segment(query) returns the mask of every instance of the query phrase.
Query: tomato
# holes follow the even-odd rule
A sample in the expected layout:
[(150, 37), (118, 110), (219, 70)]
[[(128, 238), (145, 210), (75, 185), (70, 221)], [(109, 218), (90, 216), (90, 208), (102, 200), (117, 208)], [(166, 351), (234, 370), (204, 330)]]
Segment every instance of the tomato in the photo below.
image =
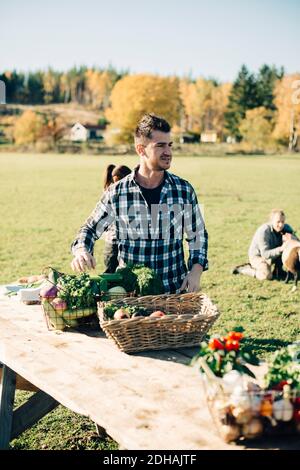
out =
[(227, 340), (233, 340), (240, 341), (243, 337), (243, 333), (239, 332), (232, 331), (231, 333), (230, 331), (226, 337)]
[(211, 338), (209, 342), (208, 347), (212, 350), (220, 349), (223, 350), (224, 348), (224, 344), (217, 338)]
[(225, 344), (225, 349), (228, 351), (234, 350), (234, 351), (238, 350), (240, 345), (238, 341), (236, 340), (234, 340), (228, 339)]
[(285, 385), (289, 383), (285, 380), (283, 380), (281, 381), (272, 387), (272, 389), (278, 391), (282, 391), (284, 386)]

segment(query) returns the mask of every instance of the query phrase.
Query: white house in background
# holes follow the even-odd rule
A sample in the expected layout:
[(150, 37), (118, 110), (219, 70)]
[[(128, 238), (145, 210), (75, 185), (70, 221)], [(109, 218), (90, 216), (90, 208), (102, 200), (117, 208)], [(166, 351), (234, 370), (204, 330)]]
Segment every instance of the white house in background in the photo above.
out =
[(200, 136), (201, 142), (206, 143), (216, 143), (218, 138), (217, 133), (216, 131), (212, 130), (208, 130), (202, 133), (201, 134), (201, 138)]
[(71, 141), (79, 141), (83, 142), (94, 139), (102, 140), (103, 138), (102, 133), (103, 127), (98, 125), (94, 125), (88, 124), (82, 125), (81, 123), (77, 122), (77, 123), (73, 125), (70, 131), (70, 135), (69, 136)]

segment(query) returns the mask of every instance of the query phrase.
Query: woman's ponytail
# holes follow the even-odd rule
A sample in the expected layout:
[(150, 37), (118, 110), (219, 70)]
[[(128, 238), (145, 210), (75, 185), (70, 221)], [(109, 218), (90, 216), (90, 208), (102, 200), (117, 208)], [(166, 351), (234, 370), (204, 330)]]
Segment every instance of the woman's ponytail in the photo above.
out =
[(107, 166), (104, 176), (104, 190), (106, 190), (113, 182), (112, 173), (115, 168), (115, 165), (113, 164), (111, 164)]

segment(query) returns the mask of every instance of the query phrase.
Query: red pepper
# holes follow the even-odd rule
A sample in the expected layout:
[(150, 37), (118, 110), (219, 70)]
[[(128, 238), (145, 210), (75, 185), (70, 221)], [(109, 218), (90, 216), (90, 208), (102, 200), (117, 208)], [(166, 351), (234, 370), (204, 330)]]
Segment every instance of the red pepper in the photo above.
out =
[(243, 333), (239, 332), (232, 331), (231, 333), (230, 331), (226, 337), (227, 340), (233, 340), (240, 341), (243, 337)]
[(285, 380), (280, 381), (278, 384), (277, 384), (272, 387), (272, 389), (278, 391), (282, 391), (284, 386), (285, 385), (289, 383)]
[(217, 338), (211, 338), (208, 345), (209, 349), (214, 350), (219, 349), (223, 350), (224, 348), (224, 344)]
[(225, 344), (225, 349), (228, 351), (234, 350), (235, 351), (239, 349), (240, 345), (238, 341), (236, 340), (234, 340), (228, 339)]

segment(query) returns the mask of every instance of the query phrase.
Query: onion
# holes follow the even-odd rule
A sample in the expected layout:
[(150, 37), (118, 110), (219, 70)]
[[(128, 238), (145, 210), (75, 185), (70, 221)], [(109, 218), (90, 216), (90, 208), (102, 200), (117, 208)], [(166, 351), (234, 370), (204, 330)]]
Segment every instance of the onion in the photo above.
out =
[(57, 296), (58, 290), (56, 286), (48, 282), (49, 283), (44, 284), (40, 291), (40, 296), (45, 299), (53, 299)]

